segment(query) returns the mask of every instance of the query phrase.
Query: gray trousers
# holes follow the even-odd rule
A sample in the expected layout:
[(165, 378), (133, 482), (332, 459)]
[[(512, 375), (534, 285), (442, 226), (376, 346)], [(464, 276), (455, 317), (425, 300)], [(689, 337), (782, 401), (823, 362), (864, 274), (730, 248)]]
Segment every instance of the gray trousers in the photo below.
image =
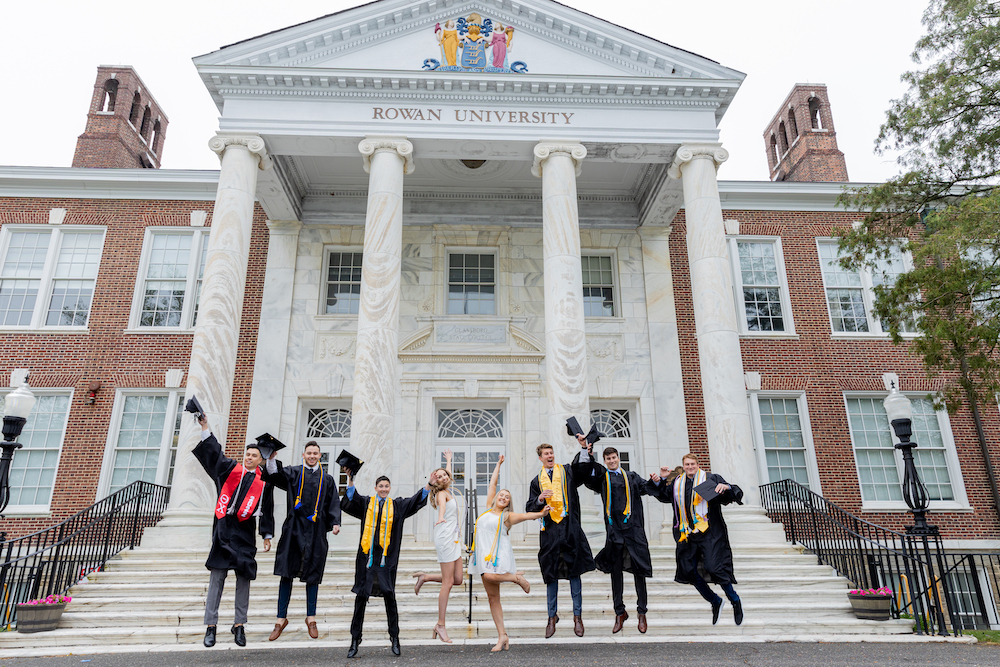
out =
[[(210, 578), (204, 618), (204, 623), (207, 627), (217, 625), (219, 607), (228, 571), (224, 569), (210, 569)], [(245, 624), (247, 620), (250, 586), (251, 580), (237, 575), (235, 605), (235, 619), (234, 624)]]

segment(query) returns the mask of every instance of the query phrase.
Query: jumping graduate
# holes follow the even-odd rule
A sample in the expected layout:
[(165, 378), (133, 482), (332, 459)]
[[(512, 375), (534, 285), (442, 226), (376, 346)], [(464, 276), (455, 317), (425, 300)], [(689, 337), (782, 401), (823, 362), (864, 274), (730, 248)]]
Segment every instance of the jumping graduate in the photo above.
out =
[(234, 625), (231, 629), (236, 645), (246, 646), (244, 625), (247, 620), (250, 583), (257, 575), (255, 526), (260, 517), (259, 532), (263, 539), (264, 550), (269, 552), (274, 528), (272, 486), (264, 482), (259, 466), (263, 460), (258, 443), (248, 443), (242, 463), (225, 456), (220, 444), (210, 430), (204, 414), (200, 414), (198, 421), (202, 428), (201, 440), (192, 453), (215, 483), (219, 493), (214, 516), (212, 545), (206, 564), (210, 574), (204, 621), (207, 626), (204, 641), (206, 647), (215, 646), (219, 606), (228, 572), (234, 570), (237, 576)]
[(612, 633), (620, 632), (628, 616), (623, 600), (624, 572), (633, 573), (637, 598), (638, 630), (643, 633), (647, 632), (647, 594), (646, 579), (652, 576), (651, 557), (645, 532), (642, 496), (648, 495), (661, 500), (658, 484), (653, 479), (645, 480), (637, 473), (621, 469), (619, 452), (613, 447), (606, 447), (603, 452), (604, 465), (592, 461), (585, 436), (577, 435), (582, 447), (579, 459), (581, 463), (591, 462), (592, 470), (585, 483), (587, 487), (602, 497), (607, 542), (595, 559), (598, 570), (611, 575), (613, 602), (616, 616)]
[(532, 479), (525, 512), (539, 512), (547, 504), (550, 508), (550, 514), (541, 520), (538, 560), (547, 589), (548, 616), (545, 637), (549, 638), (554, 634), (558, 616), (558, 580), (568, 578), (573, 602), (575, 635), (583, 637), (584, 633), (582, 618), (582, 590), (581, 575), (596, 568), (589, 544), (582, 528), (578, 488), (590, 474), (590, 465), (576, 461), (571, 465), (556, 464), (552, 444), (542, 444), (535, 448), (543, 469)]
[(306, 584), (307, 608), (306, 626), (309, 636), (314, 639), (318, 638), (318, 628), (315, 622), (318, 588), (322, 581), (329, 547), (327, 533), (339, 534), (341, 518), (339, 494), (335, 478), (324, 470), (320, 461), (321, 451), (315, 440), (305, 444), (302, 456), (303, 465), (285, 467), (275, 458), (276, 450), (267, 460), (263, 479), (286, 492), (288, 499), (287, 514), (277, 546), (274, 575), (280, 577), (276, 624), (268, 640), (277, 640), (288, 623), (287, 612), (292, 590), (292, 579), (296, 577)]
[[(689, 453), (682, 458), (684, 474), (679, 475), (671, 482), (664, 481), (659, 484), (661, 501), (673, 503), (674, 513), (673, 535), (677, 541), (675, 582), (693, 585), (712, 606), (712, 624), (717, 623), (725, 602), (709, 588), (707, 581), (699, 572), (699, 564), (713, 583), (719, 584), (733, 605), (735, 624), (740, 625), (743, 620), (743, 611), (740, 599), (733, 587), (737, 582), (734, 575), (732, 552), (721, 507), (733, 503), (742, 504), (743, 492), (738, 486), (729, 484), (719, 475), (701, 470), (696, 455)], [(670, 468), (661, 468), (661, 475), (667, 478)]]
[(426, 486), (409, 498), (389, 498), (391, 487), (389, 477), (381, 476), (375, 482), (376, 495), (369, 497), (358, 493), (354, 486), (353, 477), (349, 472), (348, 485), (342, 505), (342, 511), (363, 521), (355, 569), (355, 582), (352, 592), (356, 594), (355, 608), (351, 626), (351, 644), (347, 654), (348, 658), (356, 657), (361, 640), (365, 609), (370, 596), (383, 597), (386, 609), (392, 654), (400, 656), (398, 613), (394, 592), (404, 521), (426, 505), (430, 487)]

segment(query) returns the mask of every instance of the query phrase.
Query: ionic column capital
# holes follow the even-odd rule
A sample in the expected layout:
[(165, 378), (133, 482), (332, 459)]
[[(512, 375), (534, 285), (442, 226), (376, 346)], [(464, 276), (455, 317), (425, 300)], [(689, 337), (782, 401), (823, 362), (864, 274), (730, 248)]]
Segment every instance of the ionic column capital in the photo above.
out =
[(218, 155), (221, 162), (227, 148), (231, 146), (239, 146), (244, 147), (257, 158), (259, 170), (268, 170), (273, 166), (263, 139), (259, 135), (229, 134), (220, 132), (208, 142), (209, 148)]
[(378, 152), (394, 152), (404, 161), (404, 175), (413, 173), (415, 166), (413, 159), (413, 144), (403, 137), (379, 136), (366, 137), (359, 144), (359, 150), (362, 155), (364, 171), (370, 173), (372, 155)]
[(566, 155), (573, 160), (576, 175), (580, 176), (582, 162), (587, 154), (587, 149), (581, 144), (575, 143), (548, 142), (544, 141), (536, 145), (533, 150), (534, 157), (531, 172), (535, 177), (541, 177), (543, 163), (553, 155)]
[(673, 162), (668, 170), (668, 175), (674, 179), (680, 179), (683, 167), (696, 159), (712, 159), (716, 168), (728, 159), (729, 155), (728, 151), (722, 147), (721, 143), (706, 143), (702, 144), (690, 144), (682, 145), (677, 151)]

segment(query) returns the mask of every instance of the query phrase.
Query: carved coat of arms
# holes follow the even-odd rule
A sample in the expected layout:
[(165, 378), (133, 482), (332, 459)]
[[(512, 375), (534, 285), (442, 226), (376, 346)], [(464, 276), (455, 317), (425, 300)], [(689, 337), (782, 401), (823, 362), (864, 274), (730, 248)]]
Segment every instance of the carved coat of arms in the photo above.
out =
[(512, 73), (527, 73), (527, 65), (521, 61), (509, 62), (514, 36), (514, 28), (497, 23), (476, 13), (472, 13), (467, 17), (446, 20), (444, 24), (436, 23), (434, 33), (441, 50), (441, 59), (428, 58), (424, 61), (423, 69), (442, 71), (466, 71)]

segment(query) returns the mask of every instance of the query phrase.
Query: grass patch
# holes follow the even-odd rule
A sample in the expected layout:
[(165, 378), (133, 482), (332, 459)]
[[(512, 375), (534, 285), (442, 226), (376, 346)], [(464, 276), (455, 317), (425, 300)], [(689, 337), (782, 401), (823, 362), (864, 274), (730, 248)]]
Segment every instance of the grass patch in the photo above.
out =
[(963, 630), (963, 634), (975, 636), (980, 643), (989, 644), (1000, 644), (1000, 631), (994, 630)]

